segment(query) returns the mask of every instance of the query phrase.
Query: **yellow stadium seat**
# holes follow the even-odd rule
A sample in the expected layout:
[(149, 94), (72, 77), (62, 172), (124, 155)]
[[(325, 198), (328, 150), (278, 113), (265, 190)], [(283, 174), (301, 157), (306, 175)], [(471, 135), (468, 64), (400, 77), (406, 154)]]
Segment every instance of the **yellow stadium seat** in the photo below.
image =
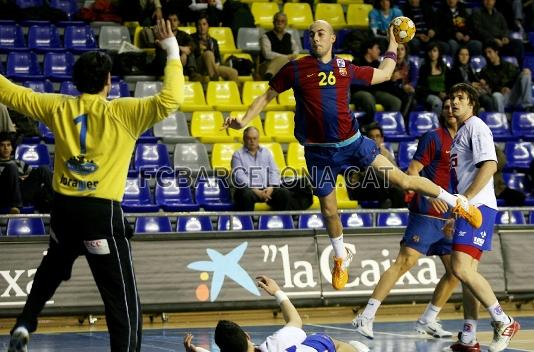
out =
[(214, 107), (215, 110), (224, 111), (241, 110), (245, 110), (246, 108), (241, 102), (241, 100), (238, 88), (237, 83), (233, 81), (211, 81), (208, 83), (207, 94), (207, 104)]
[(336, 181), (336, 198), (339, 209), (354, 209), (358, 206), (358, 202), (349, 199), (348, 192), (346, 186), (345, 178), (341, 175), (338, 175)]
[(231, 29), (228, 27), (209, 27), (209, 35), (218, 41), (219, 48), (220, 52), (223, 56), (226, 53), (236, 53), (241, 51), (236, 48), (234, 38)]
[(219, 169), (223, 169), (230, 173), (231, 170), (231, 160), (234, 152), (242, 147), (242, 144), (236, 143), (215, 143), (213, 145), (211, 159), (212, 167), (214, 170)]
[(278, 100), (279, 104), (283, 109), (290, 110), (295, 110), (296, 103), (295, 100), (293, 89), (290, 89), (283, 92), (278, 95)]
[(343, 54), (336, 54), (336, 56), (341, 58), (352, 62), (354, 59), (353, 55), (351, 54), (341, 53)]
[(267, 211), (271, 210), (270, 206), (266, 203), (262, 202), (257, 202), (259, 203), (255, 203), (254, 207), (254, 211)]
[(328, 3), (317, 3), (315, 10), (315, 20), (325, 20), (329, 22), (336, 31), (347, 26), (342, 6), (340, 4)]
[(363, 4), (364, 2), (364, 0), (337, 0), (337, 3), (342, 5), (359, 4)]
[(212, 110), (212, 107), (206, 104), (206, 102), (202, 85), (200, 82), (188, 82), (190, 81), (184, 83), (184, 101), (179, 110), (186, 112), (190, 112), (202, 110)]
[(369, 21), (368, 16), (373, 7), (372, 5), (366, 4), (349, 4), (347, 11), (347, 23), (348, 27), (355, 27), (365, 29), (369, 29)]
[[(226, 63), (228, 59), (232, 56), (234, 56), (238, 58), (243, 58), (249, 60), (253, 63), (255, 62), (255, 61), (249, 53), (227, 53), (223, 55), (223, 62)], [(241, 82), (252, 81), (253, 79), (252, 73), (251, 75), (245, 76), (238, 76), (238, 80)]]
[(224, 121), (224, 117), (220, 111), (195, 111), (192, 116), (191, 125), (191, 135), (199, 140), (203, 143), (217, 143), (221, 142), (228, 143), (233, 142), (233, 138), (229, 136), (226, 129), (221, 130)]
[(274, 141), (281, 143), (289, 143), (297, 141), (294, 135), (294, 112), (290, 111), (270, 111), (266, 113), (264, 124), (264, 128), (266, 136), (270, 136)]
[(255, 26), (271, 30), (273, 27), (273, 17), (279, 10), (279, 6), (274, 2), (253, 2), (251, 6), (251, 11), (253, 15), (255, 22)]
[(179, 30), (186, 32), (186, 33), (192, 35), (190, 34), (196, 33), (196, 27), (192, 26), (189, 26), (185, 27), (178, 27)]
[(286, 165), (286, 164), (283, 151), (281, 145), (278, 143), (260, 143), (260, 146), (270, 150), (280, 172), (285, 169)]
[(141, 49), (149, 54), (155, 54), (155, 47), (147, 47), (146, 48), (145, 43), (142, 43), (141, 36), (141, 32), (143, 31), (144, 27), (138, 26), (134, 28), (134, 39), (133, 44), (137, 47)]
[[(244, 82), (242, 95), (243, 105), (248, 106), (253, 102), (255, 98), (265, 93), (269, 87), (268, 81), (248, 81)], [(273, 99), (264, 109), (264, 111), (283, 110), (283, 108), (278, 103), (276, 99)]]
[(308, 3), (285, 3), (283, 8), (283, 12), (287, 15), (288, 21), (288, 26), (294, 28), (303, 30), (308, 28), (313, 22), (313, 18), (311, 8)]
[[(271, 137), (267, 137), (264, 132), (262, 122), (259, 116), (255, 116), (249, 124), (242, 129), (238, 130), (232, 129), (228, 129), (228, 134), (232, 137), (234, 141), (243, 142), (243, 133), (244, 129), (250, 126), (253, 126), (257, 128), (259, 132), (259, 138), (260, 142), (270, 142), (272, 141)], [(233, 111), (229, 113), (231, 117), (242, 117), (246, 111)]]
[[(297, 175), (301, 176), (307, 173), (307, 169), (306, 162), (304, 156), (304, 147), (298, 143), (296, 142), (288, 144), (287, 157), (287, 166), (294, 169)], [(289, 172), (287, 176), (292, 176)]]

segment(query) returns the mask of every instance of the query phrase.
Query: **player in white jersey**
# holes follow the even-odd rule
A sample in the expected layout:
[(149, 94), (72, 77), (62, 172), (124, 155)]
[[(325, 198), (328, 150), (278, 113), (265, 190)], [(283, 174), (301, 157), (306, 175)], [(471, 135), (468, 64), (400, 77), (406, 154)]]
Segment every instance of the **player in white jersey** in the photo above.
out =
[[(481, 226), (477, 229), (460, 218), (456, 220), (453, 238), (452, 267), (454, 273), (462, 283), (490, 313), (494, 330), (494, 337), (488, 349), (492, 352), (505, 350), (511, 339), (520, 329), (520, 325), (511, 317), (504, 313), (489, 283), (478, 271), (478, 263), (483, 252), (491, 249), (493, 229), (497, 210), (497, 206), (493, 183), (493, 176), (497, 169), (497, 161), (492, 134), (488, 126), (480, 119), (476, 115), (479, 106), (477, 92), (470, 84), (459, 83), (452, 87), (449, 93), (452, 104), (453, 114), (456, 118), (459, 126), (451, 148), (451, 181), (457, 192), (464, 195), (468, 200), (470, 204), (479, 208), (483, 217)], [(459, 337), (459, 341), (451, 346), (452, 351), (475, 352), (481, 350), (474, 334), (464, 328)], [(473, 299), (466, 299), (464, 303), (466, 311), (471, 311), (476, 304)]]
[[(275, 297), (281, 309), (286, 325), (267, 338), (262, 344), (256, 346), (251, 342), (250, 337), (239, 325), (233, 322), (225, 320), (219, 321), (215, 331), (215, 341), (221, 352), (368, 352), (369, 348), (365, 345), (357, 341), (351, 341), (348, 343), (334, 339), (323, 333), (318, 333), (307, 336), (302, 329), (302, 321), (296, 309), (285, 294), (274, 280), (266, 276), (258, 276), (258, 286), (262, 288), (270, 295)], [(209, 351), (192, 343), (193, 337), (191, 334), (186, 334), (184, 338), (184, 345), (187, 352), (209, 352)]]

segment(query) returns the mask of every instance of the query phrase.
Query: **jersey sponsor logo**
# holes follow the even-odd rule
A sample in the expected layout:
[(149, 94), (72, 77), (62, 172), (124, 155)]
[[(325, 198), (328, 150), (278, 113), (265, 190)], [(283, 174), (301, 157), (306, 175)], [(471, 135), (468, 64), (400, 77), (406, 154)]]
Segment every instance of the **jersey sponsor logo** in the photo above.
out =
[(99, 255), (103, 255), (110, 254), (110, 252), (109, 245), (106, 239), (97, 239), (99, 240), (85, 241), (84, 240), (84, 244), (89, 253)]
[(78, 174), (82, 175), (86, 175), (94, 173), (98, 170), (98, 165), (92, 160), (86, 160), (84, 155), (80, 155), (75, 157), (71, 157), (66, 163), (67, 168), (71, 171)]
[(77, 191), (94, 190), (96, 189), (99, 182), (100, 181), (87, 181), (75, 179), (72, 179), (67, 176), (63, 174), (60, 180), (60, 184), (61, 184), (68, 187), (76, 189)]
[(343, 68), (346, 67), (345, 64), (345, 60), (343, 59), (337, 58), (336, 61), (337, 61), (337, 65), (339, 68)]
[(485, 239), (478, 237), (474, 237), (473, 240), (473, 244), (480, 246), (483, 246), (485, 242)]

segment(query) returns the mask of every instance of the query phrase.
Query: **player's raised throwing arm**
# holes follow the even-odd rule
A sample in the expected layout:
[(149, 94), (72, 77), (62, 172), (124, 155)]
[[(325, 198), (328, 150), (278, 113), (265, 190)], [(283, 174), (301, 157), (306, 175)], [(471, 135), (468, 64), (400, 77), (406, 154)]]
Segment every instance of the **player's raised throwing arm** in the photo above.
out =
[(389, 36), (389, 44), (388, 48), (380, 65), (377, 69), (374, 69), (373, 77), (371, 83), (372, 84), (376, 84), (384, 82), (390, 80), (396, 65), (398, 44), (393, 33), (393, 28), (391, 24), (388, 30)]
[(269, 87), (269, 89), (263, 94), (259, 96), (255, 99), (247, 110), (245, 114), (242, 118), (232, 117), (228, 116), (224, 122), (223, 128), (227, 128), (240, 129), (244, 128), (252, 119), (260, 113), (271, 100), (275, 98), (278, 94), (273, 88)]

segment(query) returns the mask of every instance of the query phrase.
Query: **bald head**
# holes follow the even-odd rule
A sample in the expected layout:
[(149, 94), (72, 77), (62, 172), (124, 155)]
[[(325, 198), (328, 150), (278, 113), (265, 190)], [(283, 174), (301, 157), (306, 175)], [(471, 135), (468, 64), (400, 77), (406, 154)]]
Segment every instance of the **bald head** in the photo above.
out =
[(316, 20), (310, 25), (309, 30), (312, 31), (317, 31), (321, 29), (325, 30), (329, 34), (334, 34), (334, 30), (332, 26), (327, 21), (323, 20)]
[(316, 57), (320, 60), (324, 62), (329, 62), (332, 58), (332, 46), (336, 39), (333, 28), (327, 21), (322, 20), (318, 20), (313, 22), (309, 28), (309, 32), (311, 47), (311, 54)]

